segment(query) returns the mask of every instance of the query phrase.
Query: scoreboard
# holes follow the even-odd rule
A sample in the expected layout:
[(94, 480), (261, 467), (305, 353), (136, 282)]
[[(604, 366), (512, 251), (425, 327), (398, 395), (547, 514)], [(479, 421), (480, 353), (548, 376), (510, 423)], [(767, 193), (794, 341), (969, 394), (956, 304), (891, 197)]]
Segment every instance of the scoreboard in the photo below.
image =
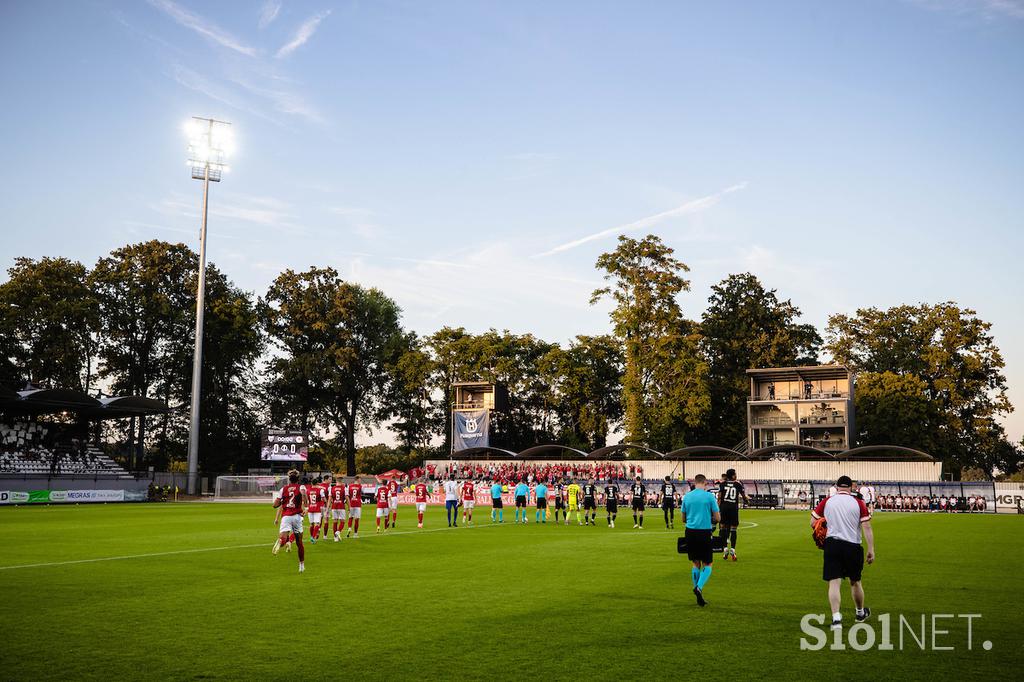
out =
[(307, 431), (272, 428), (263, 428), (261, 443), (261, 461), (290, 461), (303, 462), (307, 461), (309, 436)]

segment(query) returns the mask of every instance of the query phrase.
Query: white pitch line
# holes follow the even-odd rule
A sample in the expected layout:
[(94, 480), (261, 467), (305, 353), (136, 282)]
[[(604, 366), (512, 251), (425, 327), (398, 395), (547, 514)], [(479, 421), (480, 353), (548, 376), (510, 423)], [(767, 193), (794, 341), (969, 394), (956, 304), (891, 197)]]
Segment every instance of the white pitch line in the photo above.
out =
[[(18, 565), (0, 566), (0, 571), (20, 569), (51, 567), (112, 561), (169, 556), (251, 548), (267, 547), (272, 545), (264, 543), (191, 549), (129, 555), (51, 562)], [(375, 533), (362, 539), (384, 538), (392, 536), (412, 534), (417, 535), (429, 533), (458, 530), (452, 526), (432, 529), (421, 529), (405, 531), (392, 531), (379, 535)], [(677, 531), (665, 529), (652, 531), (648, 533), (636, 533), (631, 535), (638, 537), (669, 533), (673, 533)], [(502, 526), (504, 524), (489, 524), (471, 527), (474, 529), (482, 529)], [(753, 522), (742, 522), (749, 525), (741, 528), (753, 528), (759, 525)], [(321, 542), (329, 542), (328, 539)]]
[[(42, 563), (0, 566), (0, 571), (7, 570), (48, 567), (133, 559), (167, 556), (261, 547), (271, 547), (273, 543), (265, 543), (190, 549), (132, 555), (116, 556)], [(406, 531), (391, 531), (382, 535), (373, 534), (360, 539), (382, 538), (395, 535), (418, 534), (455, 530), (455, 528), (446, 527), (433, 529), (421, 529)], [(482, 526), (479, 528), (485, 528), (490, 526)], [(305, 541), (309, 540), (307, 535)]]

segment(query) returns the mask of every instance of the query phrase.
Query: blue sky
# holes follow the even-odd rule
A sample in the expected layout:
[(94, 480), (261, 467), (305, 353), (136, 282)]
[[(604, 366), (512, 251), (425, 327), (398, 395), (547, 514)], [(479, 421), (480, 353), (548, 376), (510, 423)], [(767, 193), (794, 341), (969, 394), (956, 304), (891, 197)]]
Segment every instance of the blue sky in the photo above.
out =
[(587, 305), (588, 293), (601, 282), (592, 265), (619, 232), (659, 234), (691, 268), (693, 291), (681, 299), (687, 314), (699, 316), (711, 285), (731, 273), (751, 271), (802, 308), (808, 320), (822, 327), (829, 314), (863, 307), (954, 300), (993, 322), (1018, 410), (1006, 423), (1013, 438), (1024, 436), (1024, 278), (1020, 265), (1024, 208), (1024, 0), (951, 0), (741, 3), (625, 2), (235, 2), (86, 0), (60, 3), (5, 2), (0, 7), (4, 222), (0, 269), (19, 257), (65, 256), (89, 263), (123, 243), (158, 238), (196, 244), (200, 185), (188, 178), (181, 125), (192, 114), (232, 120), (239, 146), (229, 175), (212, 191), (209, 256), (240, 285), (260, 294), (279, 270), (331, 264), (352, 280), (380, 287), (402, 304), (406, 326), (425, 334), (445, 325), (530, 331), (553, 341), (608, 330), (607, 308)]

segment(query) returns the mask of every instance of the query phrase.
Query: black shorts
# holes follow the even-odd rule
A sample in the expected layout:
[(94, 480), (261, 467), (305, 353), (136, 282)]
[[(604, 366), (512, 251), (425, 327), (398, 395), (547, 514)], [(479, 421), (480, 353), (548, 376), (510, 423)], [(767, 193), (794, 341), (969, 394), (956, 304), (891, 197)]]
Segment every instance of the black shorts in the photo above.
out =
[(538, 498), (536, 504), (537, 509), (547, 509), (548, 506), (546, 498)]
[(492, 508), (497, 509), (503, 509), (503, 500), (500, 496), (496, 498), (492, 498)]
[(697, 561), (707, 564), (711, 564), (713, 560), (712, 533), (711, 529), (694, 529), (686, 528), (685, 533), (687, 548), (687, 554), (690, 561)]
[(720, 522), (722, 526), (733, 527), (737, 527), (739, 524), (739, 510), (738, 505), (727, 505), (723, 504), (720, 509), (721, 520)]
[(827, 538), (824, 547), (823, 580), (828, 581), (836, 579), (848, 578), (853, 583), (861, 580), (864, 561), (864, 553), (862, 545), (848, 542), (834, 538)]
[(583, 505), (583, 510), (596, 510), (596, 502), (594, 498), (584, 498)]
[(672, 499), (664, 499), (662, 502), (662, 508), (666, 510), (675, 510), (675, 501)]
[(515, 501), (515, 505), (517, 508), (522, 507), (527, 507), (527, 496), (516, 496)]
[(606, 501), (606, 511), (610, 513), (617, 513), (618, 501), (613, 499), (611, 499)]
[(633, 511), (638, 511), (643, 512), (645, 508), (643, 500), (635, 499), (632, 502), (632, 507)]
[(565, 500), (560, 497), (555, 499), (555, 510), (565, 510)]

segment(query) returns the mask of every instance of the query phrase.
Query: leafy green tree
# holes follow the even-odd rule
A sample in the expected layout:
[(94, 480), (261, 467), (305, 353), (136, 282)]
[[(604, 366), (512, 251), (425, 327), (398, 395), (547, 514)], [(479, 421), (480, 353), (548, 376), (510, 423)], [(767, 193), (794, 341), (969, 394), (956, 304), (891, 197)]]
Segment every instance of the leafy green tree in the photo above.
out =
[[(98, 261), (90, 274), (89, 282), (99, 303), (101, 327), (99, 354), (101, 362), (99, 375), (109, 382), (111, 392), (117, 395), (134, 395), (166, 398), (170, 391), (157, 389), (159, 383), (166, 383), (177, 372), (186, 348), (193, 336), (195, 293), (194, 285), (198, 259), (187, 246), (154, 240), (122, 247)], [(128, 466), (140, 464), (147, 435), (147, 417), (132, 418), (127, 435), (129, 457)]]
[(568, 445), (589, 450), (605, 446), (609, 432), (622, 417), (621, 384), (623, 372), (623, 356), (620, 344), (611, 335), (578, 336), (567, 349), (555, 347), (542, 358), (541, 372), (549, 377), (547, 381), (554, 389), (553, 395), (559, 428), (557, 440)]
[(369, 474), (379, 474), (393, 469), (397, 469), (407, 473), (412, 468), (420, 465), (422, 461), (421, 455), (416, 451), (407, 452), (401, 449), (393, 448), (383, 444), (360, 447), (356, 453), (356, 465), (358, 473)]
[[(826, 347), (835, 360), (859, 372), (907, 374), (921, 379), (929, 404), (929, 421), (932, 437), (930, 452), (948, 462), (953, 469), (998, 461), (1005, 450), (1000, 444), (995, 420), (1013, 410), (1008, 398), (1003, 358), (991, 335), (991, 324), (980, 319), (973, 310), (961, 308), (951, 301), (933, 305), (899, 306), (885, 310), (875, 308), (861, 309), (854, 315), (834, 315), (829, 320)], [(857, 419), (873, 419), (872, 415), (859, 414)]]
[(857, 375), (855, 390), (855, 413), (858, 445), (872, 445), (895, 444), (931, 452), (936, 445), (933, 435), (933, 414), (925, 382), (916, 375), (888, 372), (865, 372)]
[(611, 313), (615, 335), (623, 345), (625, 362), (622, 397), (626, 440), (647, 444), (657, 449), (674, 448), (685, 444), (689, 432), (703, 423), (710, 408), (710, 397), (707, 382), (707, 364), (699, 354), (699, 335), (691, 323), (684, 319), (677, 300), (679, 293), (689, 290), (690, 283), (681, 275), (690, 269), (673, 256), (674, 251), (653, 234), (641, 240), (620, 236), (617, 250), (600, 255), (595, 265), (612, 285), (594, 291), (591, 298), (592, 305), (607, 297), (616, 304)]
[(10, 330), (7, 351), (10, 364), (21, 368), (33, 383), (89, 391), (93, 378), (93, 365), (99, 316), (98, 305), (89, 285), (86, 266), (64, 258), (43, 258), (39, 260), (18, 257), (8, 271), (9, 279), (0, 286), (0, 316), (3, 326)]
[[(159, 419), (155, 433), (148, 431), (147, 418), (132, 419), (126, 436), (135, 464), (142, 465), (143, 444), (152, 444), (148, 462), (161, 468), (186, 455), (195, 318), (195, 295), (198, 277), (198, 255), (186, 246), (154, 240), (119, 248), (98, 262), (88, 278), (100, 307), (100, 376), (108, 380), (113, 394), (146, 396), (164, 400), (172, 409)], [(207, 264), (200, 442), (200, 464), (205, 471), (234, 470), (252, 459), (258, 448), (258, 426), (253, 404), (255, 362), (265, 347), (258, 327), (254, 301), (250, 295), (236, 288), (213, 264)]]
[(493, 415), (491, 442), (493, 446), (519, 450), (553, 438), (555, 423), (553, 388), (541, 370), (542, 359), (556, 346), (528, 334), (519, 335), (493, 330), (477, 335), (469, 334), (463, 329), (444, 328), (427, 339), (426, 347), (432, 355), (434, 369), (431, 384), (433, 391), (448, 396), (443, 404), (437, 404), (433, 424), (444, 425), (444, 452), (450, 452), (450, 411), (453, 398), (450, 384), (460, 381), (482, 381), (504, 385), (508, 393), (508, 409)]
[(451, 408), (454, 401), (453, 383), (467, 379), (475, 374), (473, 353), (474, 337), (463, 328), (444, 327), (425, 339), (424, 348), (429, 353), (433, 367), (429, 387), (431, 394), (444, 396), (443, 400), (436, 402), (432, 408), (430, 420), (435, 434), (440, 434), (443, 438), (441, 452), (446, 454), (451, 452), (451, 435), (452, 431)]
[(749, 393), (749, 380), (746, 374), (747, 369), (763, 367), (786, 367), (816, 363), (822, 340), (813, 325), (797, 323), (802, 312), (788, 300), (779, 300), (775, 290), (767, 290), (753, 273), (731, 275), (713, 287), (708, 307), (702, 316), (701, 327), (702, 338), (701, 345), (709, 366), (709, 383), (712, 407), (705, 432), (700, 437), (708, 443), (730, 447), (745, 437), (746, 399)]
[(434, 409), (430, 388), (432, 375), (435, 367), (430, 355), (424, 350), (415, 334), (410, 332), (406, 335), (403, 351), (394, 366), (389, 370), (395, 378), (392, 387), (393, 393), (388, 401), (394, 406), (397, 418), (391, 427), (396, 434), (403, 451), (410, 452), (415, 449), (422, 450), (428, 447), (434, 431), (432, 416)]
[(389, 369), (395, 367), (407, 343), (399, 324), (400, 310), (392, 300), (379, 291), (344, 282), (333, 268), (314, 268), (300, 274), (288, 269), (279, 275), (270, 286), (261, 306), (266, 330), (278, 353), (269, 363), (270, 389), (275, 398), (272, 413), (297, 416), (302, 427), (318, 426), (344, 435), (346, 448), (347, 472), (351, 476), (356, 470), (355, 434), (360, 427), (373, 428), (395, 411), (385, 399), (390, 395), (395, 378)]

